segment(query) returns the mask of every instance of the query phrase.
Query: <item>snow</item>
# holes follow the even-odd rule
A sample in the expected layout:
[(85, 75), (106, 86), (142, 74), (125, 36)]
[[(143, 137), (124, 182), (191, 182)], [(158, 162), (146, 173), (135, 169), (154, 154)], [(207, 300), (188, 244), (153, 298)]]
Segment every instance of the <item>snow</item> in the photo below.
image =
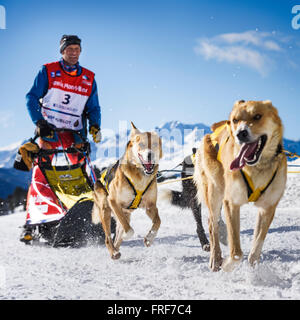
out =
[[(110, 258), (105, 245), (90, 244), (86, 247), (74, 249), (68, 248), (54, 248), (42, 246), (26, 246), (18, 240), (25, 220), (25, 212), (20, 209), (17, 213), (0, 217), (1, 232), (2, 240), (0, 244), (0, 299), (55, 299), (116, 300), (209, 300), (214, 299), (247, 300), (300, 300), (300, 226), (299, 222), (300, 212), (300, 174), (289, 174), (285, 193), (279, 204), (265, 242), (262, 252), (261, 263), (254, 268), (250, 267), (247, 261), (247, 256), (250, 251), (257, 210), (253, 204), (241, 208), (241, 244), (244, 255), (242, 262), (232, 273), (221, 271), (215, 274), (209, 270), (209, 253), (202, 251), (196, 232), (196, 225), (191, 210), (174, 207), (165, 199), (159, 199), (158, 208), (162, 223), (153, 245), (147, 249), (143, 243), (143, 238), (150, 230), (151, 222), (142, 209), (137, 209), (132, 215), (131, 224), (135, 232), (133, 238), (122, 243), (120, 251), (122, 255), (120, 259), (115, 261)], [(185, 156), (190, 154), (193, 147), (197, 147), (198, 133), (192, 129), (185, 137), (184, 145), (175, 139), (171, 144), (164, 142), (164, 157), (160, 164), (160, 170), (175, 168)], [(100, 168), (113, 162), (116, 148), (112, 135), (108, 134), (103, 140), (94, 163)], [(158, 186), (160, 193), (164, 189), (181, 190), (180, 181)], [(202, 214), (203, 225), (208, 237), (208, 211), (203, 207)], [(120, 139), (119, 148), (125, 148), (127, 139)], [(221, 245), (224, 257), (228, 256), (228, 247)], [(289, 164), (300, 165), (300, 159)], [(289, 170), (300, 171), (296, 166)], [(104, 156), (106, 150), (109, 156)]]
[[(249, 299), (258, 300), (300, 299), (300, 231), (299, 219), (300, 213), (300, 185), (299, 174), (289, 174), (286, 191), (279, 205), (266, 239), (260, 264), (253, 268), (247, 263), (247, 256), (250, 250), (256, 216), (256, 209), (252, 204), (241, 208), (241, 243), (244, 254), (243, 262), (231, 273), (220, 272), (216, 273), (211, 272), (208, 265), (209, 253), (202, 251), (195, 231), (196, 227), (191, 211), (173, 206), (165, 200), (160, 200), (158, 204), (159, 213), (162, 221), (161, 227), (152, 246), (146, 249), (143, 244), (143, 238), (150, 229), (151, 222), (142, 210), (138, 209), (133, 213), (131, 225), (135, 231), (133, 238), (124, 242), (121, 246), (121, 258), (116, 261), (111, 260), (105, 246), (92, 244), (79, 249), (63, 248), (52, 248), (41, 246), (26, 246), (18, 240), (21, 228), (25, 220), (25, 212), (21, 211), (7, 216), (0, 217), (2, 240), (0, 244), (0, 299), (33, 299), (144, 300), (171, 300), (175, 299), (192, 300), (222, 299), (239, 300)], [(160, 191), (166, 188), (180, 189), (180, 182), (158, 186)], [(208, 211), (203, 208), (203, 226), (208, 231), (207, 223)], [(223, 256), (228, 255), (228, 248), (222, 245)], [(167, 162), (162, 164), (167, 168)]]

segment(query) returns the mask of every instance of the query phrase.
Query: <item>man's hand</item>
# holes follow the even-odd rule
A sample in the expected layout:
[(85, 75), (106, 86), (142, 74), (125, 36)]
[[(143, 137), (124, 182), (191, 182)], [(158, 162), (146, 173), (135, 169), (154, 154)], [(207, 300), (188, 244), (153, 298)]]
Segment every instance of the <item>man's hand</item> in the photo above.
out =
[(93, 141), (96, 143), (100, 143), (101, 139), (101, 131), (98, 125), (92, 125), (89, 130), (89, 132), (92, 136), (93, 137)]
[(52, 138), (54, 137), (54, 130), (52, 129), (56, 128), (51, 124), (49, 124), (46, 120), (42, 119), (40, 120), (38, 120), (36, 124), (36, 128), (35, 133), (41, 137)]

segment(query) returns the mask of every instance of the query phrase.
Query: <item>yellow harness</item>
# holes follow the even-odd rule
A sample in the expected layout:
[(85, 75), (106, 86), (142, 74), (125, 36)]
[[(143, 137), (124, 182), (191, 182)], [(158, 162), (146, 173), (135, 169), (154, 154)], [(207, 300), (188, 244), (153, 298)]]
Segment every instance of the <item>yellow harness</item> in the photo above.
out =
[[(277, 168), (272, 176), (272, 177), (269, 182), (265, 185), (261, 187), (255, 189), (254, 183), (253, 182), (250, 176), (242, 169), (240, 171), (247, 188), (248, 196), (248, 201), (251, 202), (256, 202), (259, 198), (267, 189), (270, 186), (274, 179), (277, 173), (278, 168)], [(223, 148), (228, 141), (229, 140), (229, 136), (222, 142), (220, 146), (219, 145), (217, 141), (217, 138), (224, 128), (230, 133), (230, 127), (226, 122), (225, 124), (219, 127), (210, 135), (212, 143), (218, 150), (217, 160), (221, 162), (221, 152)]]
[(267, 189), (273, 181), (277, 173), (278, 168), (277, 168), (272, 176), (271, 180), (264, 186), (259, 188), (255, 189), (253, 182), (251, 178), (244, 170), (240, 170), (240, 171), (245, 182), (247, 187), (248, 195), (248, 201), (251, 202), (256, 202), (259, 198)]
[(137, 209), (140, 204), (142, 200), (142, 197), (146, 192), (154, 180), (154, 178), (150, 181), (144, 190), (140, 190), (136, 189), (131, 179), (130, 179), (126, 176), (125, 176), (129, 184), (133, 190), (135, 195), (135, 197), (131, 203), (128, 207), (128, 209)]
[(223, 130), (223, 129), (227, 128), (226, 129), (230, 135), (230, 127), (227, 122), (224, 124), (216, 128), (215, 130), (210, 136), (212, 143), (214, 146), (214, 147), (218, 149), (218, 151), (217, 160), (221, 162), (221, 152), (223, 148), (229, 139), (229, 136), (219, 145), (217, 141), (217, 138)]
[[(130, 178), (125, 175), (125, 177), (128, 183), (131, 187), (134, 193), (135, 197), (127, 208), (128, 209), (137, 209), (139, 206), (142, 200), (143, 195), (145, 194), (154, 180), (155, 177), (150, 181), (144, 190), (140, 190), (136, 189), (133, 182)], [(105, 169), (102, 173), (100, 179), (100, 181), (106, 189), (109, 194), (109, 192), (108, 187), (114, 176), (114, 172), (112, 173), (111, 174), (111, 170)], [(117, 168), (116, 167), (115, 165), (112, 169), (113, 169)]]

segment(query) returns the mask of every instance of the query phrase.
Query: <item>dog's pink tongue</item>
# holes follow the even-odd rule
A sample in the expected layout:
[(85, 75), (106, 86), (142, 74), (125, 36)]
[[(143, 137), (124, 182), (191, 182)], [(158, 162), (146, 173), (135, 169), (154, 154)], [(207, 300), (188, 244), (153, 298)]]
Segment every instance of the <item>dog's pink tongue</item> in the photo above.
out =
[(152, 163), (150, 162), (145, 162), (144, 164), (147, 170), (150, 171), (152, 168)]
[(253, 143), (243, 144), (238, 155), (232, 162), (230, 166), (230, 170), (236, 170), (240, 169), (244, 167), (246, 163), (246, 159), (251, 160), (253, 157), (257, 148), (258, 144), (259, 143), (255, 142)]

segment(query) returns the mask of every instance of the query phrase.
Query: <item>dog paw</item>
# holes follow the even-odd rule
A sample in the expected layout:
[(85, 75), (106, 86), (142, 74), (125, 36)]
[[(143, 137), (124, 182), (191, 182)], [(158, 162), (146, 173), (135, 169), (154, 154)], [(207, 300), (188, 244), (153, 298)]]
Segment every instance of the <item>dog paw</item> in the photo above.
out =
[(249, 254), (248, 259), (249, 264), (253, 267), (254, 267), (259, 264), (259, 255), (257, 258), (257, 255), (251, 254)]
[(232, 272), (234, 269), (240, 262), (242, 258), (242, 256), (235, 256), (234, 258), (230, 257), (227, 257), (222, 264), (222, 270), (226, 272)]
[(203, 251), (209, 252), (210, 250), (210, 245), (208, 244), (204, 244), (202, 247)]
[(214, 259), (210, 258), (210, 267), (213, 272), (216, 272), (221, 270), (222, 260), (222, 258)]
[(144, 239), (144, 244), (146, 247), (150, 247), (153, 242), (155, 237), (157, 233), (157, 231), (152, 231), (154, 230), (150, 231)]
[(116, 260), (120, 258), (121, 257), (121, 253), (120, 252), (116, 252), (112, 254), (111, 258), (114, 260)]
[(131, 227), (127, 232), (124, 232), (122, 238), (123, 240), (127, 240), (131, 238), (132, 238), (133, 234), (134, 236), (134, 231)]

